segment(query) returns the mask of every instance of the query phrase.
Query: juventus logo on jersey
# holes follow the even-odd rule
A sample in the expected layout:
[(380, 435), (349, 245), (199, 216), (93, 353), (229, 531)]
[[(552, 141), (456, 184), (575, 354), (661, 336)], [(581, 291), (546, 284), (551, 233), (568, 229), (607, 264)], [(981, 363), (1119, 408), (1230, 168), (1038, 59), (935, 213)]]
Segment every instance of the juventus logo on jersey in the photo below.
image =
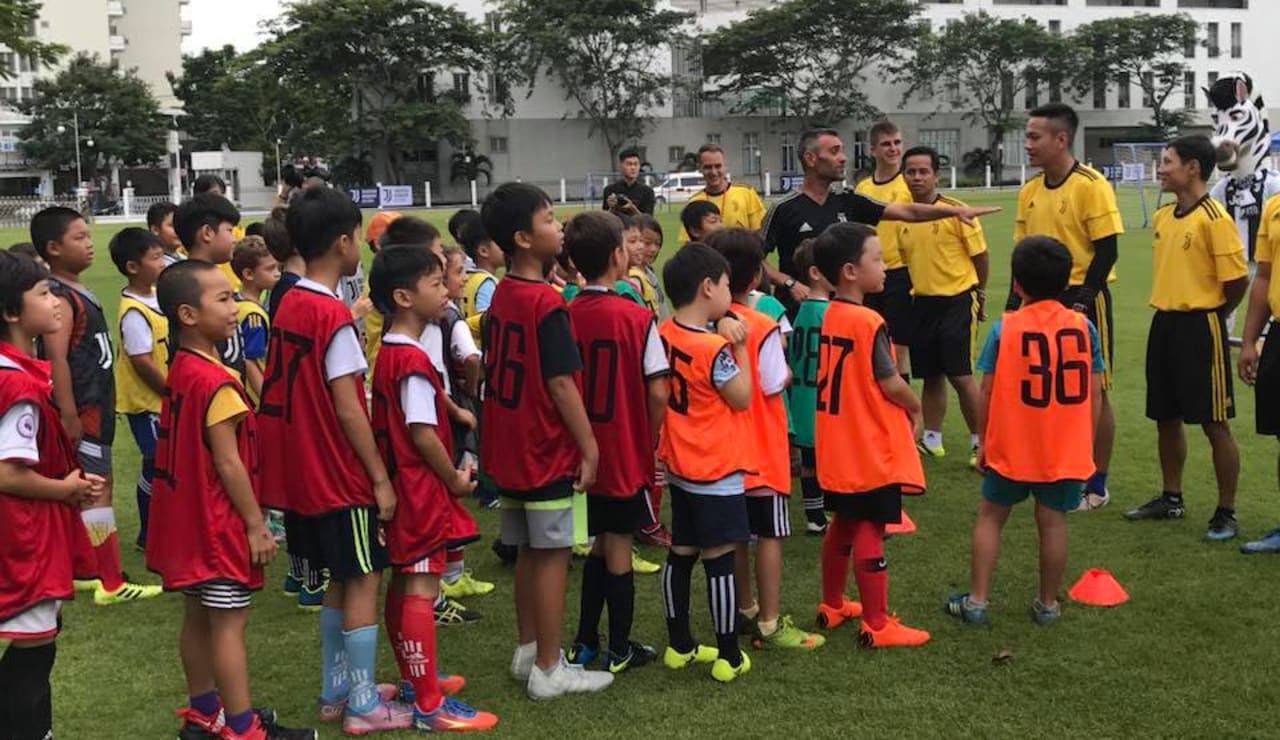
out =
[(1184, 251), (1189, 250), (1192, 245), (1192, 234), (1188, 233), (1184, 235), (1182, 247)]

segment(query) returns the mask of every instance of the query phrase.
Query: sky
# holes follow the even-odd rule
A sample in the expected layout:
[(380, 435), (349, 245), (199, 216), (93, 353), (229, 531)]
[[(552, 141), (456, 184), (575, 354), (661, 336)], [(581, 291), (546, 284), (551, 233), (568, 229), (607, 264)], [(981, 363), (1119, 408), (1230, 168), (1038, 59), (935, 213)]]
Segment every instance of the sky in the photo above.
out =
[(217, 48), (229, 43), (241, 50), (247, 50), (257, 45), (260, 21), (275, 17), (280, 12), (281, 0), (191, 0), (185, 17), (192, 22), (192, 34), (184, 40), (183, 51), (187, 53), (196, 52), (204, 48)]

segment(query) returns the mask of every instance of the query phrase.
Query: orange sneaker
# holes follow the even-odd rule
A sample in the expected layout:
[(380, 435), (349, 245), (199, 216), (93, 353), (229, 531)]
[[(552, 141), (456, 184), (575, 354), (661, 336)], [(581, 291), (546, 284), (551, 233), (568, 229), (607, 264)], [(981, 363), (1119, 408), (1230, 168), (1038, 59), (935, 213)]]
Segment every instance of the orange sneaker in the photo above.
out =
[(890, 615), (882, 629), (873, 631), (864, 620), (860, 626), (859, 643), (861, 647), (870, 648), (897, 647), (910, 647), (923, 645), (930, 640), (930, 633), (924, 630), (912, 628), (903, 625), (895, 615)]
[(817, 613), (816, 622), (819, 627), (826, 629), (834, 629), (847, 620), (861, 617), (863, 612), (861, 603), (844, 597), (841, 607), (837, 609), (829, 607), (823, 602), (819, 602)]

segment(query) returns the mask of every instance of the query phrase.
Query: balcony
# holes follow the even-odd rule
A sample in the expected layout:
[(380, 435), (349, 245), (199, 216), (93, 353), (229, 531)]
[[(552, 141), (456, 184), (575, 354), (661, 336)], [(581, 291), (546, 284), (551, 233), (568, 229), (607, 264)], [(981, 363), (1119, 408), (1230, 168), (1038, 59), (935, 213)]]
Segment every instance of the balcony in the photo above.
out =
[(109, 50), (113, 52), (121, 52), (127, 49), (128, 43), (126, 38), (121, 35), (111, 35), (109, 38)]
[(107, 5), (107, 14), (109, 18), (115, 18), (122, 17), (125, 13), (125, 9), (122, 0), (108, 0)]
[(190, 36), (192, 34), (193, 26), (192, 21), (188, 20), (182, 20), (180, 24), (181, 34), (184, 37)]

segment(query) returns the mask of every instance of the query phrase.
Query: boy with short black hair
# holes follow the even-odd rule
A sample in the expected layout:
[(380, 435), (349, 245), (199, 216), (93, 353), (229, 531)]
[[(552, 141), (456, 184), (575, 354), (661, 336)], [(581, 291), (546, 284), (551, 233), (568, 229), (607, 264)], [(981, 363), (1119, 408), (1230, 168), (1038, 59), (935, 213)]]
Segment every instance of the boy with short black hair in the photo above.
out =
[(52, 332), (73, 317), (60, 311), (59, 298), (49, 290), (47, 271), (30, 257), (0, 251), (0, 564), (0, 708), (0, 720), (6, 737), (28, 739), (53, 737), (51, 673), (56, 655), (55, 640), (60, 628), (60, 602), (74, 598), (73, 579), (90, 577), (96, 563), (83, 525), (78, 516), (82, 504), (104, 494), (105, 478), (79, 470), (74, 447), (64, 431), (52, 393), (48, 365), (32, 357), (36, 338)]
[[(888, 609), (887, 567), (883, 545), (885, 525), (901, 522), (902, 496), (923, 494), (926, 485), (914, 434), (921, 417), (920, 403), (898, 371), (884, 318), (863, 303), (867, 295), (885, 289), (885, 262), (872, 227), (854, 223), (832, 224), (814, 241), (815, 262), (825, 278), (835, 287), (835, 294), (823, 318), (819, 344), (815, 429), (816, 470), (828, 510), (834, 514), (824, 539), (821, 561), (823, 600), (818, 609), (818, 626), (833, 628), (847, 619), (862, 616), (858, 644), (871, 648), (924, 645), (930, 638), (929, 632), (904, 626)], [(851, 557), (862, 604), (844, 597)]]
[(502, 541), (519, 547), (515, 578), (518, 643), (511, 665), (512, 676), (526, 683), (530, 698), (547, 699), (570, 693), (600, 691), (612, 683), (612, 674), (584, 670), (566, 663), (559, 644), (570, 549), (586, 533), (575, 532), (575, 506), (585, 505), (585, 494), (595, 483), (599, 454), (579, 389), (578, 375), (582, 367), (570, 318), (561, 296), (543, 279), (543, 267), (561, 250), (562, 230), (549, 197), (540, 188), (520, 183), (504, 183), (487, 196), (481, 213), (485, 229), (508, 257), (511, 268), (496, 289), (485, 318), (485, 391), (481, 430), (481, 461), (502, 496)]
[[(182, 203), (174, 214), (174, 228), (186, 251), (189, 259), (200, 259), (219, 266), (227, 276), (234, 290), (239, 290), (240, 282), (230, 264), (236, 238), (234, 231), (240, 220), (240, 213), (231, 202), (220, 195), (204, 193)], [(235, 333), (219, 344), (219, 352), (224, 364), (236, 371), (240, 379), (246, 378), (245, 358), (239, 334)]]
[(498, 717), (444, 696), (460, 690), (465, 681), (459, 676), (438, 675), (433, 605), (439, 595), (451, 528), (450, 503), (474, 489), (469, 468), (455, 468), (447, 397), (441, 376), (417, 339), (429, 323), (439, 319), (448, 300), (440, 263), (434, 254), (415, 246), (395, 246), (379, 251), (370, 270), (370, 295), (377, 309), (390, 317), (373, 377), (373, 430), (397, 493), (397, 510), (385, 530), (393, 576), (384, 605), (387, 626), (402, 679), (413, 696), (414, 726), (429, 731), (490, 729)]
[(780, 601), (783, 539), (790, 536), (789, 506), (791, 475), (786, 404), (784, 394), (791, 378), (780, 327), (776, 321), (746, 304), (752, 291), (760, 282), (764, 257), (762, 241), (757, 233), (739, 228), (719, 229), (708, 238), (707, 245), (724, 256), (729, 265), (729, 285), (732, 296), (731, 314), (745, 325), (747, 332), (747, 366), (753, 390), (745, 421), (756, 472), (747, 472), (744, 482), (749, 529), (756, 538), (756, 574), (759, 602), (752, 598), (751, 555), (749, 543), (739, 543), (736, 553), (736, 572), (740, 619), (752, 622), (753, 641), (761, 646), (814, 649), (823, 645), (826, 638), (797, 628), (789, 615), (782, 615)]
[[(674, 312), (660, 327), (671, 369), (668, 409), (660, 435), (659, 455), (666, 467), (672, 514), (672, 543), (662, 574), (662, 593), (669, 638), (663, 661), (671, 670), (697, 663), (712, 663), (711, 677), (721, 682), (730, 682), (750, 671), (751, 661), (737, 646), (738, 605), (735, 584), (735, 547), (751, 538), (743, 486), (752, 442), (744, 428), (753, 390), (746, 328), (728, 313), (733, 299), (729, 284), (729, 265), (723, 256), (704, 244), (692, 243), (680, 249), (664, 266), (663, 281)], [(692, 570), (700, 556), (706, 573), (708, 601), (718, 647), (699, 645), (692, 635), (689, 619)], [(710, 330), (713, 325), (733, 337), (732, 341)]]
[[(981, 501), (973, 534), (970, 592), (952, 595), (944, 605), (947, 613), (971, 624), (986, 623), (991, 578), (997, 561), (1001, 531), (1015, 505), (1034, 495), (1039, 541), (1040, 588), (1031, 608), (1032, 619), (1041, 626), (1053, 623), (1061, 614), (1057, 596), (1067, 559), (1066, 514), (1078, 508), (1086, 481), (1093, 472), (1093, 437), (1101, 407), (1102, 377), (1106, 367), (1098, 332), (1086, 316), (1061, 305), (1058, 299), (1069, 283), (1072, 261), (1068, 248), (1050, 236), (1032, 236), (1021, 241), (1012, 252), (1013, 286), (1021, 300), (1020, 308), (995, 320), (977, 364), (983, 374), (978, 468), (984, 472)], [(1043, 368), (1055, 368), (1046, 379)], [(1042, 454), (1051, 447), (1054, 455)]]
[(377, 607), (380, 573), (389, 560), (379, 534), (379, 522), (392, 519), (397, 499), (374, 439), (365, 401), (363, 374), (367, 368), (349, 311), (336, 294), (339, 277), (353, 274), (360, 259), (360, 210), (343, 192), (325, 188), (309, 188), (291, 204), (285, 219), (291, 241), (306, 263), (306, 274), (282, 297), (273, 321), (260, 413), (263, 449), (289, 452), (263, 455), (262, 468), (264, 504), (284, 510), (289, 552), (305, 559), (312, 570), (329, 569), (331, 579), (320, 615), (322, 682), (319, 706), (321, 721), (343, 720), (343, 730), (351, 735), (411, 726), (412, 708), (384, 700), (373, 680), (377, 645)]
[(716, 204), (706, 200), (695, 200), (687, 204), (682, 210), (680, 215), (681, 223), (689, 237), (689, 243), (702, 241), (712, 232), (722, 227), (722, 218), (720, 210)]
[(279, 264), (267, 248), (265, 242), (261, 237), (247, 236), (235, 245), (230, 265), (242, 284), (235, 295), (240, 342), (243, 349), (246, 370), (244, 385), (255, 405), (261, 394), (269, 331), (269, 315), (261, 303), (261, 296), (271, 291), (280, 279)]
[(251, 708), (245, 629), (252, 592), (263, 587), (263, 569), (275, 555), (276, 544), (266, 527), (257, 494), (258, 449), (255, 418), (242, 385), (217, 358), (215, 343), (236, 330), (231, 286), (216, 265), (200, 260), (188, 260), (166, 269), (158, 283), (156, 298), (173, 327), (177, 344), (166, 385), (156, 455), (156, 487), (152, 507), (155, 527), (147, 544), (146, 565), (162, 577), (166, 590), (183, 592), (185, 603), (179, 646), (190, 704), (178, 714), (185, 719), (181, 737), (216, 734), (228, 740), (315, 740), (316, 730), (283, 728), (275, 723), (273, 712)]
[[(588, 530), (595, 540), (583, 567), (579, 627), (569, 661), (590, 666), (598, 656), (604, 658), (611, 672), (617, 673), (654, 662), (656, 649), (630, 639), (634, 608), (633, 533), (654, 523), (646, 496), (654, 477), (654, 445), (667, 407), (669, 366), (652, 312), (619, 296), (612, 288), (625, 273), (628, 260), (621, 220), (606, 211), (583, 211), (568, 222), (564, 243), (587, 284), (568, 308), (579, 343), (586, 351), (583, 376), (584, 404), (598, 443), (612, 453), (602, 460), (595, 485), (588, 489)], [(599, 620), (607, 602), (609, 610), (607, 657), (600, 652)]]
[(174, 228), (174, 217), (178, 206), (168, 201), (162, 201), (152, 204), (148, 209), (146, 217), (148, 229), (158, 238), (163, 248), (165, 265), (168, 266), (186, 258), (180, 251), (182, 244)]
[(147, 229), (128, 227), (117, 233), (110, 242), (109, 249), (113, 263), (128, 282), (121, 292), (116, 323), (124, 358), (113, 365), (116, 390), (115, 411), (125, 415), (141, 456), (136, 495), (140, 528), (136, 542), (138, 549), (145, 549), (148, 527), (149, 504), (152, 488), (160, 409), (170, 357), (168, 321), (160, 309), (155, 293), (155, 284), (165, 265), (163, 248), (158, 237)]
[(805, 239), (797, 248), (792, 258), (796, 273), (802, 277), (810, 292), (797, 309), (792, 335), (787, 345), (792, 380), (788, 393), (788, 404), (794, 446), (799, 449), (801, 465), (799, 477), (806, 519), (806, 534), (818, 536), (826, 534), (828, 522), (823, 506), (823, 496), (817, 481), (814, 433), (819, 345), (822, 320), (829, 305), (832, 288), (814, 264), (813, 239)]
[(481, 327), (481, 321), (490, 304), (498, 282), (497, 273), (505, 268), (505, 258), (502, 251), (485, 230), (483, 223), (477, 220), (460, 223), (458, 240), (471, 263), (467, 274), (463, 299), (458, 303), (464, 318), (467, 322), (477, 343), (483, 346)]
[(159, 596), (163, 590), (158, 586), (126, 582), (121, 564), (119, 539), (111, 503), (112, 444), (115, 430), (115, 390), (111, 336), (101, 303), (79, 278), (93, 263), (92, 235), (86, 220), (75, 210), (56, 206), (41, 210), (32, 218), (30, 230), (33, 244), (50, 267), (49, 288), (59, 299), (64, 319), (56, 330), (40, 337), (38, 344), (39, 356), (50, 363), (54, 397), (60, 412), (62, 426), (75, 446), (81, 469), (106, 479), (104, 494), (85, 507), (81, 514), (97, 559), (98, 580), (77, 583), (77, 587), (94, 591), (94, 604), (109, 605)]

